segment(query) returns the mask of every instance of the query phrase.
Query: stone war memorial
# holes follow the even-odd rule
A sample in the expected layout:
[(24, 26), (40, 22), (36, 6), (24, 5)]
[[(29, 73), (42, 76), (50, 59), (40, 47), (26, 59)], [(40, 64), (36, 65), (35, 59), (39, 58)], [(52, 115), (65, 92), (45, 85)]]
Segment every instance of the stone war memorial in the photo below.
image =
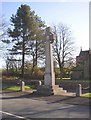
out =
[(63, 88), (61, 87), (58, 86), (60, 85), (55, 85), (55, 75), (54, 68), (53, 53), (52, 45), (53, 41), (57, 38), (56, 37), (55, 33), (53, 33), (50, 27), (47, 27), (45, 30), (45, 38), (44, 36), (45, 40), (45, 47), (46, 51), (45, 55), (46, 53), (45, 68), (44, 83), (44, 85), (39, 85), (37, 89), (36, 93), (42, 95), (74, 95), (74, 93), (68, 93), (67, 90), (63, 90)]

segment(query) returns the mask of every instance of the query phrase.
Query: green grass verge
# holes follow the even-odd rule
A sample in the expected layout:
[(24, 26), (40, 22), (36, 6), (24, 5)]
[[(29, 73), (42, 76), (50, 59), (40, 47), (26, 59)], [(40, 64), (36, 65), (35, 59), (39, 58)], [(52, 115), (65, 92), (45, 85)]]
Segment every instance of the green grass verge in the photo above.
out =
[[(12, 86), (5, 89), (6, 90), (19, 91), (20, 90), (20, 86)], [(24, 86), (25, 90), (30, 90), (32, 88), (29, 86)]]
[(82, 94), (81, 97), (91, 98), (91, 93), (84, 93), (86, 94)]

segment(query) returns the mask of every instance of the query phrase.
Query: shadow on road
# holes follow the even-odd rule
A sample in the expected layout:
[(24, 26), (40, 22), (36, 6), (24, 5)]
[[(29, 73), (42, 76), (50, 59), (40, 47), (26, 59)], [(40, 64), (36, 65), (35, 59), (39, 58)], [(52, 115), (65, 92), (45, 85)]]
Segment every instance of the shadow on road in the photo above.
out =
[(2, 98), (0, 98), (1, 99), (3, 100), (8, 99), (15, 99), (28, 98), (26, 99), (30, 98), (29, 99), (39, 100), (43, 100), (48, 102), (48, 104), (57, 103), (65, 103), (69, 104), (82, 105), (89, 105), (89, 103), (90, 103), (88, 98), (79, 97), (75, 96), (67, 96), (55, 95), (47, 96), (43, 96), (33, 93), (26, 92), (16, 91), (3, 91), (2, 94)]

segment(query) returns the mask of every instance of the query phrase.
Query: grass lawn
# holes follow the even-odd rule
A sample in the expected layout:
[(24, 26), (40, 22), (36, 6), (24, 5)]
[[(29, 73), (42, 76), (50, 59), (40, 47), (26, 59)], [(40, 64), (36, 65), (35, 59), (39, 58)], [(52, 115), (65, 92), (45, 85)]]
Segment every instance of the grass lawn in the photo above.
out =
[(84, 93), (86, 94), (82, 94), (81, 97), (91, 98), (91, 93)]
[[(5, 89), (6, 90), (19, 91), (20, 90), (20, 86), (11, 86)], [(29, 86), (24, 86), (25, 88), (25, 90), (30, 90), (32, 88)]]

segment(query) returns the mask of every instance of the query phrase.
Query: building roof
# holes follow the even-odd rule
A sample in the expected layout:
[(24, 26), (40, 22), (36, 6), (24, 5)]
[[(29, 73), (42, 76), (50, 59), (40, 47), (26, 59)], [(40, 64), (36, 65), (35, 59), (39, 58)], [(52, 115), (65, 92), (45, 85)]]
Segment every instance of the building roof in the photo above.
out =
[[(80, 55), (75, 57), (78, 58), (79, 58), (83, 60), (83, 62), (88, 60), (91, 56), (91, 50), (82, 51), (82, 49), (79, 54)], [(73, 68), (72, 71), (83, 71), (83, 66), (80, 62), (80, 64)]]

